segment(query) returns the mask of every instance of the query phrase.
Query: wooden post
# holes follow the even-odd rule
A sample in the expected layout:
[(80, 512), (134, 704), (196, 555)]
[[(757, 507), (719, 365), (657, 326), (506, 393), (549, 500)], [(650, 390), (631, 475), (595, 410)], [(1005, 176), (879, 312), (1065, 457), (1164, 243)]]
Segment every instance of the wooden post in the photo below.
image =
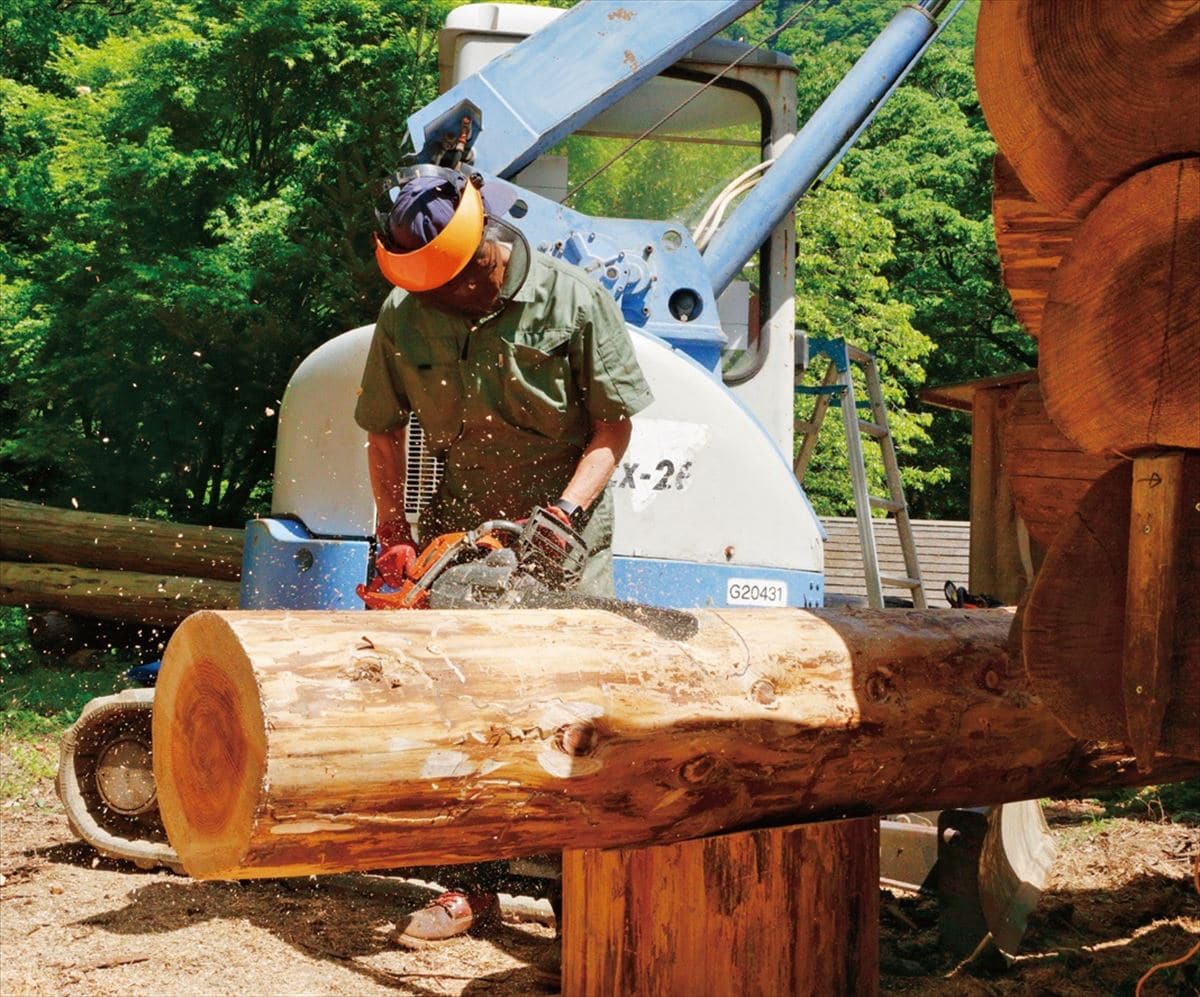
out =
[(1018, 539), (1017, 514), (1010, 482), (1004, 468), (1004, 455), (1001, 424), (1013, 406), (1017, 388), (1012, 385), (978, 389), (973, 395), (970, 500), (971, 534), (969, 588), (972, 592), (988, 594), (1008, 604), (1016, 604), (1030, 582), (1023, 567)]
[(678, 844), (639, 849), (566, 851), (563, 860), (564, 911), (562, 989), (564, 997), (720, 997), (849, 994), (869, 996), (879, 992), (879, 820), (867, 818), (804, 826), (739, 833)]
[(1172, 691), (1176, 607), (1181, 579), (1179, 565), (1188, 552), (1184, 539), (1184, 453), (1176, 453), (1136, 459), (1133, 464), (1131, 513), (1129, 527), (1129, 563), (1126, 587), (1123, 679), (1126, 721), (1139, 768), (1147, 772), (1153, 768), (1153, 757), (1161, 741), (1163, 720)]

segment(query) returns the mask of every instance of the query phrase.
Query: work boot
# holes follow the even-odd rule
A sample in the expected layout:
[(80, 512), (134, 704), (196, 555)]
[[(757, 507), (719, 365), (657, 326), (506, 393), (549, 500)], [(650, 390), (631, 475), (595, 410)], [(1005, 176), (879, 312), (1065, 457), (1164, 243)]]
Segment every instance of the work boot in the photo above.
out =
[(472, 931), (478, 931), (496, 925), (499, 920), (498, 896), (494, 893), (466, 893), (458, 891), (449, 891), (440, 895), (426, 906), (399, 920), (393, 938), (396, 944), (411, 950), (433, 946)]

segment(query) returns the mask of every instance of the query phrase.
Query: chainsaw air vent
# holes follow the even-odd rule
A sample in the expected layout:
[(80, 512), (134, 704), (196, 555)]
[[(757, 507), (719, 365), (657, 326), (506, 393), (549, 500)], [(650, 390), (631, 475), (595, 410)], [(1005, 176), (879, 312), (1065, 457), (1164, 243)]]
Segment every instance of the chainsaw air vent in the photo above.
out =
[(415, 520), (431, 499), (442, 477), (444, 470), (444, 460), (429, 453), (425, 445), (425, 436), (422, 427), (415, 414), (410, 416), (408, 425), (405, 500), (405, 511), (408, 517)]

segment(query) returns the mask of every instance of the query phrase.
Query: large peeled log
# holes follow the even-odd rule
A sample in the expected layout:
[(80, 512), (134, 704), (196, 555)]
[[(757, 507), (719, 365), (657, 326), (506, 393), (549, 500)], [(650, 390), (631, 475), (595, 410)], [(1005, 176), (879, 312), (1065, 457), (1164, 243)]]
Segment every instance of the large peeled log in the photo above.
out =
[(976, 81), (982, 108), (992, 134), (1027, 190), (1050, 211), (1070, 211), (1080, 217), (1115, 185), (1137, 170), (1171, 157), (1200, 153), (1200, 12), (1196, 0), (1075, 0), (1061, 3), (1044, 0), (987, 0), (980, 9), (975, 48)]
[[(1048, 551), (1023, 612), (1023, 657), (1035, 690), (1073, 736), (1126, 741), (1138, 728), (1139, 716), (1149, 713), (1157, 720), (1164, 750), (1200, 759), (1200, 453), (1176, 457), (1177, 471), (1168, 473), (1157, 459), (1123, 462), (1095, 482)], [(1172, 489), (1179, 511), (1172, 517), (1132, 516), (1135, 496), (1150, 496)], [(1171, 625), (1149, 673), (1129, 683), (1130, 671), (1144, 652), (1136, 645), (1156, 635), (1168, 620)], [(1138, 551), (1147, 539), (1159, 544), (1145, 567), (1137, 562)], [(1160, 590), (1156, 605), (1144, 614), (1140, 606), (1149, 588)], [(1155, 581), (1155, 574), (1166, 569), (1168, 578)], [(1131, 564), (1140, 574), (1131, 582)], [(1131, 583), (1135, 605), (1129, 605)]]
[(1136, 777), (1125, 751), (1075, 742), (1029, 692), (1004, 650), (1012, 615), (1006, 611), (746, 610), (699, 611), (694, 635), (665, 633), (614, 614), (597, 611), (298, 613), (203, 612), (185, 620), (168, 647), (156, 695), (153, 756), (162, 818), (187, 871), (197, 877), (275, 876), (489, 859), (558, 850), (667, 843), (757, 825), (1028, 798)]
[(1200, 449), (1200, 157), (1158, 165), (1127, 180), (1089, 214), (1055, 272), (1039, 338), (1039, 378), (1047, 412), (1064, 434), (1089, 453), (1124, 455), (1155, 447)]

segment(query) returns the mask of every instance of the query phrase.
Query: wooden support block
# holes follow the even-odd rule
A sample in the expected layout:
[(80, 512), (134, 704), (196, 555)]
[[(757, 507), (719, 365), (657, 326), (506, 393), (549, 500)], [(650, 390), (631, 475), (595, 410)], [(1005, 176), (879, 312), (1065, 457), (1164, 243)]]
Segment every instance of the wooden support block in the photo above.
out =
[(1132, 746), (1140, 769), (1148, 773), (1152, 769), (1154, 755), (1161, 741), (1163, 720), (1172, 689), (1176, 606), (1180, 583), (1179, 568), (1185, 549), (1182, 540), (1184, 508), (1184, 453), (1176, 453), (1136, 459), (1133, 464), (1128, 569), (1126, 589), (1123, 685), (1126, 719)]
[(877, 994), (879, 985), (879, 820), (868, 818), (733, 834), (679, 844), (637, 849), (567, 851), (563, 863), (564, 914), (562, 992), (569, 997), (616, 995), (667, 997), (774, 995)]

